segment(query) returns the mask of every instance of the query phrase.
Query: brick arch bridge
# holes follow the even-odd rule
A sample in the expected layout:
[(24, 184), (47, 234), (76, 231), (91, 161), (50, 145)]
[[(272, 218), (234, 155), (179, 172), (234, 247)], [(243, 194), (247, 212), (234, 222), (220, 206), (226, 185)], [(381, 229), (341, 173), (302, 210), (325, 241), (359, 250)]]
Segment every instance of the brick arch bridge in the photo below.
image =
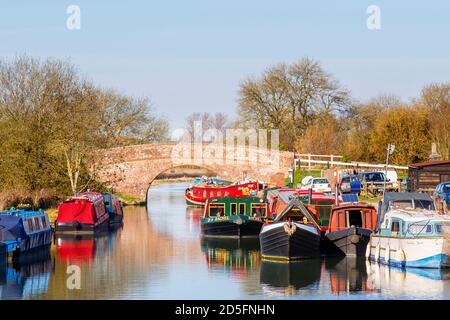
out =
[(282, 185), (293, 160), (293, 153), (289, 152), (271, 150), (248, 147), (240, 147), (227, 148), (223, 145), (203, 144), (149, 144), (128, 146), (102, 150), (93, 167), (97, 179), (120, 193), (144, 199), (147, 191), (154, 179), (161, 173), (178, 166), (192, 165), (204, 168), (214, 172), (221, 178), (232, 181), (242, 178), (244, 172), (247, 177), (261, 180), (269, 184)]

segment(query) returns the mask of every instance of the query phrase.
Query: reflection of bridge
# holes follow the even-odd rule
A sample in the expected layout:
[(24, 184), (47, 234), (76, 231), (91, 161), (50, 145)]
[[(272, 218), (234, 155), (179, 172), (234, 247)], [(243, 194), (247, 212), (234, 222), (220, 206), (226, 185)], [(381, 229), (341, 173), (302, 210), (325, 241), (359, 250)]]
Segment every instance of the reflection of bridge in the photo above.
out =
[(144, 198), (148, 187), (159, 174), (174, 167), (192, 165), (208, 169), (224, 179), (234, 181), (240, 179), (244, 173), (248, 178), (256, 178), (269, 183), (278, 184), (282, 183), (293, 160), (293, 154), (289, 152), (272, 151), (262, 148), (235, 146), (228, 148), (224, 145), (212, 144), (155, 144), (151, 145), (139, 145), (122, 147), (104, 150), (96, 164), (96, 173), (99, 180), (114, 188), (121, 193), (138, 197)]

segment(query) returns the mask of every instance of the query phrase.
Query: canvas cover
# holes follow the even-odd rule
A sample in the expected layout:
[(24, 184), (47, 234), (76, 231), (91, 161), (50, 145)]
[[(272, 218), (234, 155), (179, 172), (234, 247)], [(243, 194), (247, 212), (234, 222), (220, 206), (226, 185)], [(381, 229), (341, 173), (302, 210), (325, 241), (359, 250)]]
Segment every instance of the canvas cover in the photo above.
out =
[(0, 241), (14, 241), (18, 238), (24, 239), (28, 237), (23, 226), (23, 222), (22, 218), (17, 216), (5, 214), (0, 214)]

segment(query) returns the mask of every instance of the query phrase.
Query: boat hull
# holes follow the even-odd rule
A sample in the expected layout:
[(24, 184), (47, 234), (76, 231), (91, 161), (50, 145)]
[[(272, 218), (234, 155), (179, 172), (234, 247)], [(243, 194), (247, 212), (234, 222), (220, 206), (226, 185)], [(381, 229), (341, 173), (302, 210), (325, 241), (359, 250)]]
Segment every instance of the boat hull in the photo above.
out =
[(109, 224), (109, 217), (106, 218), (95, 224), (84, 224), (79, 222), (75, 220), (71, 222), (64, 223), (56, 222), (55, 227), (55, 234), (93, 234), (101, 231), (108, 228)]
[(208, 223), (202, 223), (201, 228), (203, 238), (204, 237), (227, 238), (237, 238), (254, 237), (258, 237), (261, 230), (263, 224), (261, 220), (251, 220), (239, 219), (237, 220), (219, 221)]
[(319, 231), (315, 228), (313, 226), (296, 223), (292, 223), (290, 228), (288, 222), (279, 222), (266, 225), (262, 229), (259, 237), (260, 239), (261, 254), (264, 259), (289, 261), (320, 256), (320, 241), (321, 237)]
[(333, 244), (333, 248), (337, 254), (342, 254), (350, 256), (365, 256), (366, 252), (367, 246), (370, 240), (370, 235), (373, 233), (372, 230), (356, 227), (351, 227), (340, 231), (330, 232), (326, 234), (326, 239)]
[(370, 242), (370, 246), (367, 250), (366, 255), (371, 261), (398, 267), (423, 268), (450, 268), (450, 242), (444, 238), (434, 237), (395, 238), (377, 235), (372, 235)]

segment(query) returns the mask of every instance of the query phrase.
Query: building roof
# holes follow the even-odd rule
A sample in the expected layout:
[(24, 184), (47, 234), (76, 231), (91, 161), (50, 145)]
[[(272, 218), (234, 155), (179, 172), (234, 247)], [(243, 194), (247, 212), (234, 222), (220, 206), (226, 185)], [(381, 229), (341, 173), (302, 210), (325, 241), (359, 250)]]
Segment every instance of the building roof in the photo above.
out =
[(418, 163), (410, 164), (409, 167), (419, 168), (420, 167), (425, 167), (437, 165), (441, 165), (450, 164), (450, 160), (440, 160), (436, 161), (431, 161)]

